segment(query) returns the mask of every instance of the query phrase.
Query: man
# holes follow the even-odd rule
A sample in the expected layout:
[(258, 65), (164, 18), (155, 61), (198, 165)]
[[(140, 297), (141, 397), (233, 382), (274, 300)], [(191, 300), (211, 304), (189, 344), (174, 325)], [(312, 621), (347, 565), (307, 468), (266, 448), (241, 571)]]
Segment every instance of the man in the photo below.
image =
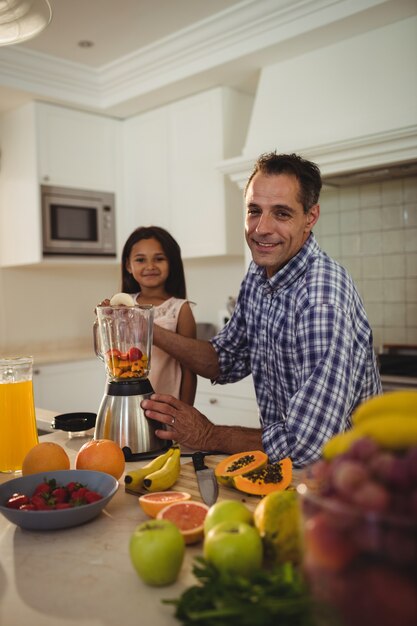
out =
[(272, 153), (259, 158), (245, 188), (246, 214), (246, 238), (253, 260), (242, 283), (234, 312), (228, 324), (209, 342), (186, 338), (155, 328), (154, 342), (196, 373), (220, 384), (235, 382), (252, 373), (259, 409), (261, 429), (214, 425), (196, 409), (168, 396), (155, 395), (142, 403), (146, 416), (165, 424), (166, 430), (156, 430), (159, 437), (178, 441), (188, 447), (230, 453), (263, 448), (272, 461), (290, 456), (295, 467), (303, 467), (320, 457), (323, 444), (335, 434), (351, 427), (350, 415), (360, 402), (382, 391), (372, 341), (372, 333), (360, 298), (348, 273), (320, 249), (312, 232), (320, 213), (318, 201), (322, 183), (318, 166), (295, 155), (279, 155)]

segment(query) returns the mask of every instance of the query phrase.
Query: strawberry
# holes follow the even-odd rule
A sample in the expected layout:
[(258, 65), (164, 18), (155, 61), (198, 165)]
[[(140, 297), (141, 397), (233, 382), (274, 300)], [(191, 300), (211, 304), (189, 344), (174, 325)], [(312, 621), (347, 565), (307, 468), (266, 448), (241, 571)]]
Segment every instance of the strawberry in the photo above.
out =
[(67, 502), (59, 502), (55, 505), (55, 509), (58, 510), (73, 508), (73, 506), (71, 503)]
[(59, 503), (63, 503), (67, 502), (69, 498), (69, 494), (68, 490), (62, 487), (61, 487), (54, 489), (51, 494), (57, 504)]
[(119, 358), (121, 355), (121, 354), (120, 350), (116, 349), (109, 349), (106, 353), (107, 356), (111, 357), (115, 357)]
[(80, 486), (79, 488), (73, 491), (71, 495), (71, 499), (76, 500), (81, 500), (85, 497), (85, 493), (88, 491), (86, 487)]
[(29, 503), (28, 504), (24, 504), (19, 507), (19, 510), (25, 510), (32, 511), (36, 510), (35, 506), (33, 504)]
[(52, 489), (50, 484), (48, 482), (44, 482), (37, 485), (34, 491), (34, 495), (47, 494), (51, 493)]
[(51, 508), (46, 499), (41, 495), (33, 495), (31, 499), (31, 504), (34, 505), (35, 509), (38, 510), (50, 510)]
[(6, 504), (8, 508), (16, 509), (20, 509), (20, 507), (29, 503), (29, 499), (26, 495), (22, 494), (14, 493), (8, 500)]
[(131, 347), (129, 350), (128, 355), (129, 360), (132, 361), (136, 361), (142, 358), (142, 353), (139, 348), (135, 347)]
[(85, 497), (86, 503), (91, 503), (102, 499), (102, 496), (98, 493), (94, 491), (88, 491), (85, 493)]

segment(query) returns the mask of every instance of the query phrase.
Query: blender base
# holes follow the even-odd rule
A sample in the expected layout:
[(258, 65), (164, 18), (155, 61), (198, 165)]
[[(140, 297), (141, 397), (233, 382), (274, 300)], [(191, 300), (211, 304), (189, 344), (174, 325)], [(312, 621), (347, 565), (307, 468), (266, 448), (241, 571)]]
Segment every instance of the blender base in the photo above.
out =
[(167, 450), (171, 447), (173, 442), (170, 440), (163, 440), (164, 446), (160, 449), (147, 452), (133, 453), (130, 448), (126, 446), (122, 448), (126, 463), (127, 462), (131, 462), (151, 459), (155, 458)]
[(163, 428), (161, 424), (145, 417), (141, 404), (142, 400), (148, 397), (153, 393), (153, 389), (148, 379), (136, 381), (121, 381), (108, 383), (106, 393), (103, 398), (97, 416), (94, 439), (110, 439), (116, 442), (123, 451), (126, 461), (141, 460), (157, 456), (173, 443), (170, 441), (159, 439), (155, 434), (155, 430)]

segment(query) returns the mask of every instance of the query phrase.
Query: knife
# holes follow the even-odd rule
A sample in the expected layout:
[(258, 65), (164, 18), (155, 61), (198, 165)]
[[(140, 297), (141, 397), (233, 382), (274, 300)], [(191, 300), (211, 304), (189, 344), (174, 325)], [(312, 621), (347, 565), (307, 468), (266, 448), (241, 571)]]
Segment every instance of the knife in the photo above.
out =
[(218, 491), (219, 489), (217, 480), (213, 469), (207, 467), (204, 463), (204, 453), (200, 451), (192, 453), (192, 458), (193, 464), (196, 474), (199, 490), (204, 503), (210, 506), (216, 502), (218, 495)]

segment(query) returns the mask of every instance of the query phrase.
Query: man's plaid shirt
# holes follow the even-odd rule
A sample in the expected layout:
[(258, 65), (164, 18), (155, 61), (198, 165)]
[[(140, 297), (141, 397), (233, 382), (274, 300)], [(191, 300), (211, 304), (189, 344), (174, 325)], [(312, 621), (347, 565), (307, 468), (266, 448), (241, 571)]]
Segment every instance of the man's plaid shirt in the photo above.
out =
[(252, 262), (241, 286), (235, 310), (228, 324), (211, 341), (218, 355), (221, 374), (215, 382), (222, 384), (238, 381), (252, 372), (259, 410), (264, 449), (272, 461), (291, 456), (295, 467), (301, 467), (319, 458), (324, 441), (351, 426), (350, 416), (355, 407), (366, 398), (381, 393), (381, 386), (372, 339), (372, 334), (361, 299), (348, 272), (323, 252), (312, 234), (299, 252), (269, 280), (266, 276), (265, 270)]

